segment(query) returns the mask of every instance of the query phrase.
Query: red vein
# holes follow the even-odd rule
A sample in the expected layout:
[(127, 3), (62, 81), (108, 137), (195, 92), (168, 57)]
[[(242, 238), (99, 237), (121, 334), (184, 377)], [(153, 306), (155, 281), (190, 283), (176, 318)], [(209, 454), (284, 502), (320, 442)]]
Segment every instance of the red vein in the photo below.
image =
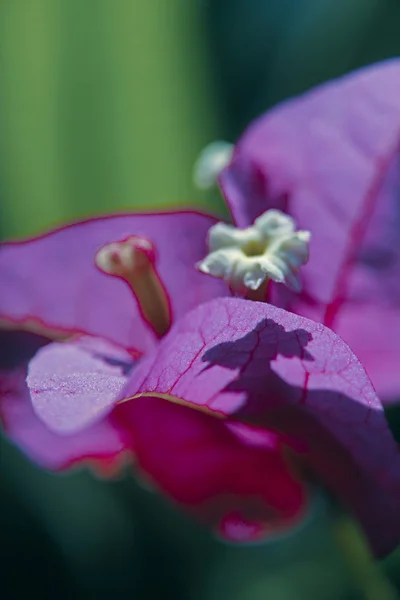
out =
[(344, 255), (344, 259), (339, 269), (334, 286), (335, 294), (334, 298), (326, 307), (323, 322), (327, 327), (332, 328), (335, 320), (340, 309), (345, 300), (345, 297), (350, 267), (355, 255), (356, 250), (365, 234), (368, 225), (377, 201), (379, 192), (382, 186), (391, 161), (399, 150), (399, 141), (397, 141), (395, 147), (385, 156), (377, 160), (377, 173), (372, 182), (363, 200), (360, 213), (359, 218), (355, 219), (349, 233), (349, 241)]

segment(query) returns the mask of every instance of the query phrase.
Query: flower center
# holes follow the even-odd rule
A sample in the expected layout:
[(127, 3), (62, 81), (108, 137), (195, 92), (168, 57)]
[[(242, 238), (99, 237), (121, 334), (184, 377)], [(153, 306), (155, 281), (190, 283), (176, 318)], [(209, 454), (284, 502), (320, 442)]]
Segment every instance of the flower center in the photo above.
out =
[(156, 254), (154, 246), (149, 240), (136, 236), (131, 236), (125, 239), (105, 245), (96, 253), (95, 260), (96, 266), (105, 274), (120, 278), (127, 283), (135, 296), (144, 319), (151, 327), (158, 337), (164, 336), (171, 324), (171, 313), (167, 295), (156, 269)]
[(252, 299), (264, 299), (269, 280), (284, 284), (294, 291), (300, 291), (301, 287), (299, 268), (307, 262), (309, 254), (310, 231), (295, 231), (295, 220), (280, 211), (271, 209), (264, 213), (254, 221), (253, 225), (243, 230), (227, 224), (219, 223), (210, 228), (208, 235), (208, 254), (197, 266), (199, 270), (205, 273), (225, 280), (234, 293), (240, 294)]
[(242, 249), (243, 253), (248, 257), (261, 256), (265, 253), (266, 249), (266, 244), (262, 241), (257, 239), (253, 239), (248, 241), (249, 242), (243, 244)]

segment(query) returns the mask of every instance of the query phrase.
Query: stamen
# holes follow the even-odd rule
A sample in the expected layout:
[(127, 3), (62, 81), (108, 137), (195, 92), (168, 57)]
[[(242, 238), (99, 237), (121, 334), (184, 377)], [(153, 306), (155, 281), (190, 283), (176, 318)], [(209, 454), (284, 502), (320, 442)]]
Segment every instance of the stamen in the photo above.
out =
[(294, 291), (300, 291), (301, 287), (299, 268), (309, 260), (309, 243), (311, 235), (309, 231), (295, 231), (295, 220), (280, 211), (271, 209), (256, 219), (252, 226), (244, 229), (240, 229), (228, 224), (219, 223), (210, 228), (208, 235), (208, 242), (209, 254), (196, 265), (199, 270), (215, 277), (224, 279), (234, 293), (242, 295), (249, 299), (265, 301), (269, 280), (284, 284)]
[(121, 241), (111, 243), (104, 246), (96, 253), (95, 262), (98, 268), (103, 272), (109, 275), (121, 278), (129, 285), (136, 298), (143, 317), (159, 337), (163, 336), (169, 328), (171, 323), (171, 312), (167, 294), (155, 268), (156, 257), (155, 248), (149, 240), (134, 235)]

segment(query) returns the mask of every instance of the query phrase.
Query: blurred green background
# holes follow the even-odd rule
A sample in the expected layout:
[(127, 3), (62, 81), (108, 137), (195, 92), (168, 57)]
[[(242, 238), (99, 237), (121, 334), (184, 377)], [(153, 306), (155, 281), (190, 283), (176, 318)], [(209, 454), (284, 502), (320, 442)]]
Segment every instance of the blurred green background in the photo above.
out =
[[(364, 64), (400, 54), (400, 2), (391, 0), (2, 0), (0, 7), (0, 234), (2, 238), (33, 233), (61, 221), (106, 211), (196, 203), (223, 214), (224, 206), (216, 193), (200, 193), (192, 184), (192, 166), (200, 150), (213, 139), (235, 140), (249, 121), (275, 103)], [(280, 600), (311, 599), (398, 599), (400, 586), (400, 552), (395, 553), (378, 565), (372, 562), (354, 525), (343, 516), (335, 517), (327, 498), (317, 495), (311, 517), (298, 532), (270, 544), (239, 549), (218, 542), (160, 497), (144, 489), (128, 475), (106, 483), (83, 471), (58, 477), (39, 471), (6, 442), (0, 438), (0, 598), (10, 600), (31, 596), (58, 600), (119, 597), (139, 598)]]

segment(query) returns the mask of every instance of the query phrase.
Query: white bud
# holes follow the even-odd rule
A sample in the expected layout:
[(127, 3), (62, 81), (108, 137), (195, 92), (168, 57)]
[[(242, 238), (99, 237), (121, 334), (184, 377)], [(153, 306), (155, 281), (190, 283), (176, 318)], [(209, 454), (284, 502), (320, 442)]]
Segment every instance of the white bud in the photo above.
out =
[(231, 160), (234, 146), (226, 141), (214, 141), (207, 145), (201, 152), (195, 163), (193, 173), (193, 179), (195, 186), (201, 189), (206, 190), (216, 185), (218, 177), (221, 171), (228, 165)]

